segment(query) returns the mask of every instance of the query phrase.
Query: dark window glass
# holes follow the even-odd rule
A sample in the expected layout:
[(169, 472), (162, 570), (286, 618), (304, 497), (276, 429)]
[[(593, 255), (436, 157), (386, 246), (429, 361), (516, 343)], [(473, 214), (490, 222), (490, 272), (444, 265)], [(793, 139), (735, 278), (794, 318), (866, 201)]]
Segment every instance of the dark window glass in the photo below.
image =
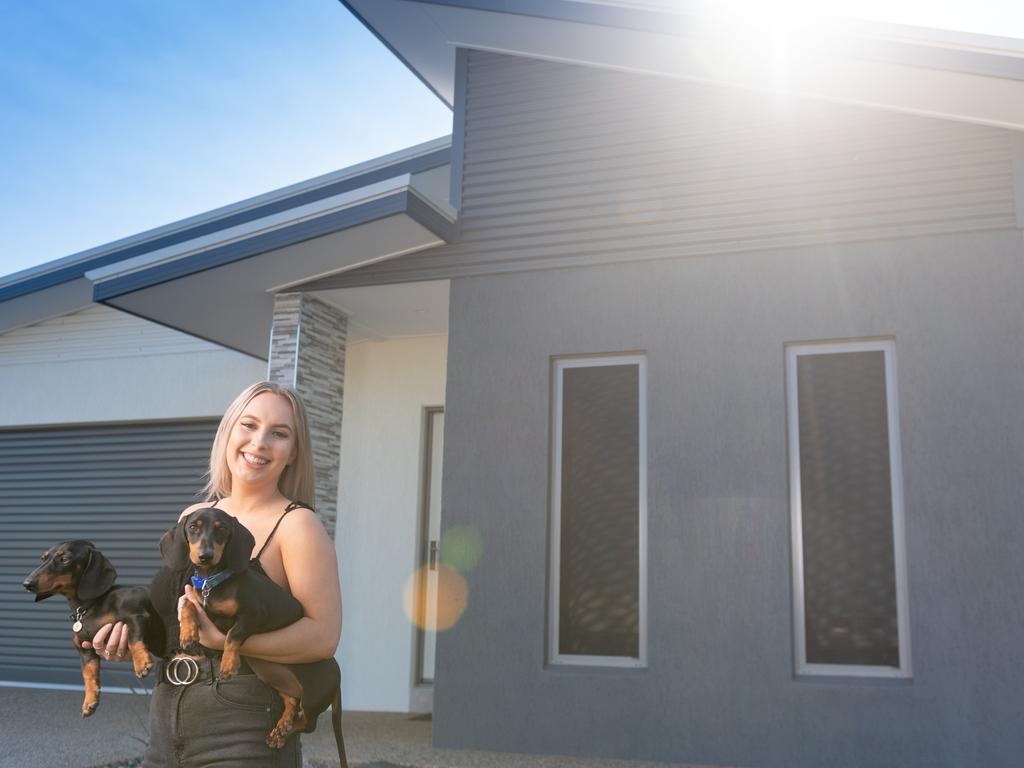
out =
[(632, 364), (563, 368), (559, 648), (559, 654), (639, 657), (639, 365)]
[(803, 355), (797, 356), (800, 476), (803, 547), (806, 663), (899, 667), (899, 657), (885, 361), (883, 351)]

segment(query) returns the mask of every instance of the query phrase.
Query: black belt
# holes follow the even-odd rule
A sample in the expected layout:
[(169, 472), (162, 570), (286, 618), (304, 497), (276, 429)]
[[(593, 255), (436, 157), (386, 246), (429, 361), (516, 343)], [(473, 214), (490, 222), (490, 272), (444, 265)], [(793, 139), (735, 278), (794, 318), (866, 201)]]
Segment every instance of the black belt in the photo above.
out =
[[(221, 657), (198, 657), (181, 654), (170, 659), (161, 660), (158, 666), (158, 682), (172, 684), (178, 686), (188, 685), (201, 682), (210, 682), (220, 679)], [(243, 657), (239, 669), (238, 675), (249, 675), (254, 674)]]

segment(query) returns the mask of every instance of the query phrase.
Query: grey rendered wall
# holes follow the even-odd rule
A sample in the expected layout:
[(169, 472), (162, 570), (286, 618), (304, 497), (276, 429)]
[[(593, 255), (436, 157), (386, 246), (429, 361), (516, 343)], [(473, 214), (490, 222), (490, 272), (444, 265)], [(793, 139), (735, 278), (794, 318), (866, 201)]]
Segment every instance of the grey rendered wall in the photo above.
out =
[[(444, 526), (476, 526), (484, 538), (484, 557), (470, 573), (468, 608), (458, 624), (439, 639), (433, 734), (436, 745), (754, 766), (1017, 766), (1024, 751), (1024, 673), (1018, 657), (1024, 624), (1019, 544), (1024, 536), (1024, 408), (1024, 244), (1014, 224), (1008, 160), (996, 130), (950, 127), (989, 135), (996, 148), (972, 170), (991, 179), (994, 229), (896, 238), (879, 229), (845, 243), (836, 229), (830, 243), (739, 248), (730, 253), (452, 280), (443, 493)], [(795, 678), (793, 659), (784, 361), (785, 342), (870, 337), (895, 337), (904, 474), (913, 679), (898, 682)], [(551, 356), (638, 350), (648, 356), (649, 667), (639, 671), (545, 666), (550, 460)], [(474, 209), (470, 141), (467, 136), (463, 210)], [(612, 233), (622, 254), (633, 255), (630, 236)], [(885, 198), (884, 179), (863, 187)], [(967, 165), (948, 182), (973, 172)], [(508, 254), (529, 252), (509, 243)]]

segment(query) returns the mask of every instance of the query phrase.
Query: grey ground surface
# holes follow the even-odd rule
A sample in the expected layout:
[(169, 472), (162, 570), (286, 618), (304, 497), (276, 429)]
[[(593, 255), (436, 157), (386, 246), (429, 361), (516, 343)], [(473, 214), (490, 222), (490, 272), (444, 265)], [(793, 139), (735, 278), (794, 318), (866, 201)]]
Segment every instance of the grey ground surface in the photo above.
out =
[[(0, 687), (0, 768), (98, 768), (102, 766), (135, 766), (144, 749), (148, 711), (148, 696), (104, 693), (98, 711), (86, 721), (80, 717), (81, 692)], [(557, 768), (669, 768), (669, 764), (659, 763), (587, 759), (557, 756), (437, 749), (431, 746), (431, 722), (421, 716), (399, 713), (345, 712), (343, 721), (348, 757), (353, 768)], [(324, 714), (314, 734), (302, 736), (306, 768), (336, 768), (338, 761), (328, 714)]]

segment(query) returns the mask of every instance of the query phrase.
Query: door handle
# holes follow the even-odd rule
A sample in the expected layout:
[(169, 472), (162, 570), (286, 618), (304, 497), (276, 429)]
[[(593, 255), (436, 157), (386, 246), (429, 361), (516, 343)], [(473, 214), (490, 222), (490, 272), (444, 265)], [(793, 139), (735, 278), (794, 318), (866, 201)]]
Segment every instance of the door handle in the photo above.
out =
[(429, 570), (437, 570), (437, 560), (438, 544), (437, 540), (430, 540), (429, 561)]

